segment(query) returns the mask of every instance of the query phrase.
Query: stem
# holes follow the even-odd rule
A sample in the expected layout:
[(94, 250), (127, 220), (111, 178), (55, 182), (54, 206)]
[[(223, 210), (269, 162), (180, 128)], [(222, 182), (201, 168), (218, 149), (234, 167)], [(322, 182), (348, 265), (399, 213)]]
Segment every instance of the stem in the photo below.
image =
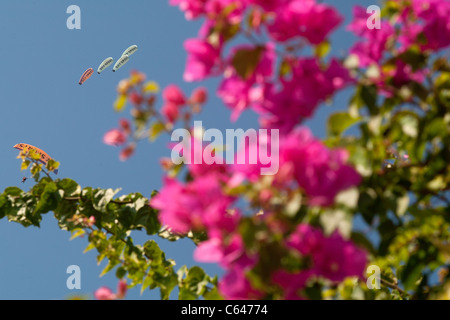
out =
[(386, 280), (380, 277), (380, 282), (384, 284), (388, 287), (395, 290), (399, 291), (402, 295), (409, 297), (410, 297), (410, 294), (406, 292), (397, 285)]

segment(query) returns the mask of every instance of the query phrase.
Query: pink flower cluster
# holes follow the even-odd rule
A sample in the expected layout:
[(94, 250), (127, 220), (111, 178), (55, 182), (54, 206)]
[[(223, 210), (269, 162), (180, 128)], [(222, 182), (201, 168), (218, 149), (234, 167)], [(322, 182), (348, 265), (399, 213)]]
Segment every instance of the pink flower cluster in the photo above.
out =
[(125, 280), (120, 280), (118, 284), (117, 290), (116, 294), (109, 288), (105, 286), (101, 287), (94, 292), (94, 296), (96, 300), (109, 300), (124, 299), (128, 288)]
[[(351, 187), (356, 186), (361, 182), (361, 178), (354, 168), (347, 164), (348, 156), (348, 152), (343, 149), (330, 150), (314, 137), (308, 128), (300, 127), (280, 139), (279, 160), (279, 166), (281, 169), (275, 177), (278, 188), (289, 187), (293, 179), (304, 191), (309, 198), (309, 204), (317, 206), (328, 206), (334, 203), (334, 198), (339, 192)], [(236, 163), (233, 167), (234, 176), (233, 183), (238, 185), (244, 178), (254, 183), (258, 180), (260, 176), (261, 163), (253, 164), (240, 164)], [(244, 157), (252, 153), (258, 152), (258, 145), (249, 145), (247, 148), (241, 151), (238, 157)]]
[[(194, 254), (194, 258), (201, 262), (218, 263), (227, 270), (227, 274), (221, 280), (219, 284), (219, 291), (228, 299), (255, 299), (261, 297), (261, 293), (253, 289), (249, 281), (245, 276), (245, 271), (249, 270), (257, 261), (257, 255), (249, 255), (246, 251), (241, 236), (236, 230), (241, 217), (239, 210), (229, 209), (236, 199), (225, 194), (222, 189), (223, 172), (216, 170), (204, 175), (196, 176), (193, 181), (183, 184), (173, 179), (166, 178), (164, 186), (157, 195), (150, 200), (150, 205), (160, 210), (160, 221), (171, 228), (175, 232), (186, 233), (190, 230), (198, 231), (206, 230), (210, 240), (200, 243)], [(196, 166), (193, 171), (198, 173)]]
[(317, 59), (313, 58), (301, 58), (291, 63), (291, 74), (287, 77), (282, 77), (278, 86), (272, 84), (268, 84), (263, 88), (254, 109), (261, 115), (260, 123), (263, 127), (280, 129), (282, 133), (289, 132), (299, 123), (303, 120), (311, 117), (319, 104), (329, 98), (337, 91), (343, 88), (352, 82), (347, 69), (343, 68), (337, 60), (333, 59), (325, 70), (321, 68)]
[(241, 235), (235, 232), (227, 235), (217, 230), (209, 233), (210, 237), (209, 240), (202, 242), (197, 248), (194, 253), (194, 257), (198, 262), (217, 263), (225, 269), (226, 273), (219, 282), (218, 286), (221, 293), (225, 298), (234, 300), (239, 299), (258, 299), (263, 297), (263, 293), (253, 287), (246, 276), (246, 272), (250, 270), (258, 261), (258, 254), (249, 254), (246, 250)]
[[(188, 54), (184, 77), (185, 81), (200, 81), (213, 76), (224, 76), (216, 93), (232, 111), (232, 120), (236, 120), (244, 110), (251, 109), (260, 115), (260, 122), (263, 127), (277, 129), (282, 131), (279, 154), (280, 168), (273, 181), (276, 187), (300, 189), (306, 194), (310, 205), (329, 206), (340, 191), (360, 183), (361, 178), (353, 168), (347, 164), (348, 154), (343, 150), (329, 150), (305, 128), (296, 128), (303, 120), (312, 116), (319, 105), (338, 91), (354, 82), (349, 73), (336, 58), (326, 63), (319, 57), (298, 57), (294, 54), (280, 55), (278, 49), (292, 46), (302, 47), (306, 45), (316, 46), (322, 44), (343, 20), (332, 6), (309, 0), (171, 0), (170, 4), (179, 6), (188, 20), (206, 18), (197, 38), (188, 40), (183, 44)], [(219, 283), (219, 291), (226, 299), (254, 299), (263, 298), (265, 293), (253, 287), (247, 276), (259, 261), (259, 252), (248, 251), (238, 228), (242, 218), (240, 211), (234, 208), (238, 198), (227, 194), (226, 190), (238, 186), (245, 180), (255, 182), (259, 180), (262, 164), (208, 165), (203, 160), (200, 164), (191, 164), (187, 166), (192, 179), (184, 183), (172, 178), (166, 178), (163, 188), (150, 201), (150, 205), (159, 210), (161, 222), (175, 232), (185, 233), (190, 230), (207, 232), (208, 240), (200, 243), (194, 254), (196, 261), (217, 263), (227, 271)], [(308, 232), (312, 234), (309, 240), (304, 236), (300, 253), (313, 259), (314, 263), (311, 268), (300, 273), (304, 278), (281, 271), (276, 273), (273, 280), (286, 286), (287, 292), (286, 297), (294, 297), (297, 289), (302, 288), (310, 276), (321, 276), (333, 281), (340, 281), (348, 275), (361, 275), (365, 260), (365, 253), (336, 233), (327, 238), (317, 229), (302, 225), (286, 244), (293, 247), (297, 238)], [(161, 113), (173, 123), (179, 118), (178, 110), (186, 104), (186, 98), (176, 86), (170, 86), (162, 93), (165, 103)], [(249, 16), (251, 32), (259, 34), (265, 31), (271, 41), (247, 45), (238, 45), (226, 51), (226, 44), (244, 28), (237, 28)], [(248, 145), (237, 158), (256, 152), (267, 140)], [(262, 190), (261, 202), (271, 198), (270, 190)], [(197, 155), (191, 153), (182, 156), (192, 159)], [(165, 162), (165, 167), (172, 167)]]
[[(131, 125), (129, 121), (122, 117), (119, 121), (119, 128), (115, 128), (110, 130), (106, 132), (103, 138), (103, 142), (108, 145), (116, 146), (120, 146), (124, 145), (127, 141), (131, 133)], [(127, 160), (134, 152), (135, 148), (135, 144), (130, 142), (126, 147), (122, 149), (119, 155), (119, 160), (123, 161)]]
[[(184, 77), (185, 81), (199, 81), (211, 76), (224, 75), (217, 92), (227, 106), (232, 109), (232, 120), (236, 120), (244, 109), (253, 108), (261, 115), (261, 125), (268, 127), (276, 127), (285, 132), (290, 130), (304, 119), (312, 116), (319, 103), (330, 97), (337, 91), (351, 83), (349, 75), (337, 60), (333, 60), (328, 68), (321, 67), (318, 58), (298, 58), (293, 55), (283, 57), (283, 63), (291, 69), (288, 75), (276, 75), (276, 67), (277, 61), (275, 52), (278, 46), (290, 45), (293, 40), (297, 45), (318, 45), (326, 41), (332, 31), (338, 27), (343, 19), (333, 7), (311, 0), (286, 0), (282, 1), (264, 0), (245, 0), (241, 1), (231, 0), (171, 0), (171, 5), (178, 5), (185, 12), (187, 19), (206, 18), (198, 38), (186, 40), (185, 45), (188, 55)], [(253, 28), (259, 33), (264, 26), (271, 41), (257, 45), (238, 45), (231, 49), (228, 57), (222, 58), (226, 43), (231, 40), (232, 28), (242, 22), (246, 12), (250, 12)], [(252, 67), (237, 67), (234, 61), (238, 54), (244, 59), (243, 63)]]
[(342, 281), (347, 277), (353, 276), (363, 278), (363, 274), (367, 263), (367, 255), (365, 251), (357, 247), (350, 241), (344, 239), (336, 230), (331, 236), (327, 237), (318, 229), (306, 224), (300, 224), (286, 242), (287, 247), (291, 248), (310, 260), (310, 268), (294, 273), (283, 270), (277, 271), (273, 277), (273, 281), (283, 287), (285, 294), (285, 299), (299, 299), (303, 298), (298, 292), (306, 287), (307, 281), (315, 277), (322, 277), (337, 283)]
[(168, 226), (175, 232), (186, 233), (190, 230), (208, 230), (221, 229), (229, 231), (233, 230), (239, 215), (231, 215), (227, 212), (227, 208), (233, 203), (234, 198), (223, 194), (220, 182), (214, 174), (210, 174), (202, 177), (198, 177), (193, 181), (183, 185), (183, 184), (174, 179), (166, 178), (164, 186), (156, 196), (151, 199), (150, 204), (155, 208), (160, 210), (160, 220), (163, 224)]
[[(379, 66), (381, 74), (375, 82), (385, 96), (391, 96), (393, 89), (398, 88), (412, 81), (422, 83), (429, 71), (425, 69), (416, 70), (406, 61), (402, 61), (401, 54), (412, 48), (417, 48), (422, 52), (433, 53), (450, 46), (450, 2), (446, 0), (419, 0), (405, 1), (395, 0), (398, 4), (398, 18), (394, 20), (382, 19), (380, 29), (368, 29), (367, 24), (368, 15), (363, 7), (358, 6), (354, 7), (354, 20), (347, 28), (361, 38), (349, 51), (359, 58), (359, 66), (364, 68), (373, 65)], [(400, 57), (395, 61), (395, 65), (388, 68), (381, 68), (389, 52)]]
[[(180, 88), (173, 84), (166, 87), (163, 92), (163, 97), (164, 103), (160, 113), (164, 116), (168, 123), (172, 124), (180, 119), (180, 112), (182, 108), (188, 105), (194, 106), (193, 109), (199, 109), (199, 106), (205, 103), (207, 99), (207, 92), (205, 88), (201, 87), (198, 88), (193, 91), (191, 97), (187, 98)], [(197, 112), (200, 110), (194, 110)]]

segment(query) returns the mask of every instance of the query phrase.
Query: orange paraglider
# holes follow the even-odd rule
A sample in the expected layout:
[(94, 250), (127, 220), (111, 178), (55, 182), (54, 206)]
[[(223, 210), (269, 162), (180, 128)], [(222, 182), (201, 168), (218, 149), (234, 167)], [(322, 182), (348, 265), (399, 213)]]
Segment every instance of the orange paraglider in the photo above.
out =
[[(19, 143), (19, 144), (14, 145), (14, 149), (15, 148), (24, 152), (27, 152), (32, 149), (33, 150), (38, 154), (40, 155), (40, 157), (39, 161), (46, 165), (48, 161), (52, 159), (47, 153), (40, 149), (31, 145), (23, 143)], [(58, 172), (57, 168), (56, 170), (55, 168), (54, 173), (57, 174)]]
[(81, 85), (92, 75), (94, 71), (93, 68), (90, 68), (86, 70), (81, 77), (79, 81), (80, 86)]

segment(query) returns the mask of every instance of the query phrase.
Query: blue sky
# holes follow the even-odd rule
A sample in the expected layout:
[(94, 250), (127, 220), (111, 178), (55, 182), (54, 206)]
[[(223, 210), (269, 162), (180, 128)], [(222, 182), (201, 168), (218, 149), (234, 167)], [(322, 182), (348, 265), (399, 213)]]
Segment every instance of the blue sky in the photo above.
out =
[[(33, 184), (32, 180), (21, 183), (23, 175), (14, 145), (21, 142), (37, 146), (61, 163), (58, 177), (75, 179), (82, 187), (122, 188), (121, 195), (137, 191), (148, 197), (152, 190), (161, 188), (162, 172), (158, 163), (159, 158), (170, 154), (166, 146), (170, 138), (166, 137), (152, 144), (141, 142), (135, 156), (125, 163), (118, 159), (119, 149), (103, 144), (102, 137), (106, 131), (116, 126), (120, 117), (128, 117), (128, 110), (120, 114), (113, 111), (117, 83), (135, 69), (144, 72), (149, 80), (156, 80), (162, 88), (172, 83), (178, 85), (189, 94), (196, 86), (203, 85), (209, 89), (211, 98), (200, 118), (204, 127), (222, 130), (229, 128), (257, 128), (256, 116), (246, 111), (236, 123), (229, 122), (230, 112), (214, 95), (219, 80), (213, 79), (200, 84), (184, 83), (182, 78), (186, 56), (182, 41), (196, 36), (201, 21), (187, 22), (178, 8), (169, 6), (168, 0), (144, 1), (73, 0), (69, 1), (53, 0), (38, 1), (28, 0), (1, 0), (0, 5), (0, 148), (1, 152), (0, 191), (9, 186), (17, 186), (28, 190)], [(91, 296), (96, 289), (103, 285), (116, 289), (117, 280), (112, 273), (100, 278), (99, 275), (105, 264), (96, 265), (96, 251), (82, 253), (88, 242), (82, 238), (69, 241), (70, 234), (59, 229), (52, 213), (44, 217), (40, 228), (26, 227), (0, 219), (0, 299), (63, 299), (73, 294), (87, 294)], [(356, 1), (343, 0), (332, 2), (347, 20), (332, 37), (333, 53), (343, 58), (354, 37), (344, 29), (352, 17), (351, 9), (356, 3), (366, 7), (378, 2), (374, 0)], [(109, 68), (100, 75), (96, 73), (81, 86), (77, 83), (82, 73), (91, 66), (95, 71), (102, 60), (110, 56), (117, 60), (125, 49), (132, 44), (138, 45), (139, 49), (125, 66), (115, 73)], [(176, 259), (177, 267), (197, 264), (192, 258), (194, 245), (188, 241), (172, 243), (160, 239), (156, 239), (168, 258)], [(314, 119), (306, 123), (318, 137), (324, 137), (326, 115), (347, 106), (348, 92), (340, 93), (331, 106), (322, 106)], [(69, 265), (78, 265), (81, 269), (81, 290), (70, 290), (65, 286), (68, 275), (65, 271)], [(67, 7), (73, 4), (81, 8), (81, 30), (70, 30), (66, 27)], [(142, 295), (137, 287), (127, 294), (129, 299), (159, 299), (159, 291), (147, 291)], [(212, 265), (202, 265), (209, 274), (221, 273), (220, 269)], [(145, 235), (136, 234), (137, 243), (146, 241)]]

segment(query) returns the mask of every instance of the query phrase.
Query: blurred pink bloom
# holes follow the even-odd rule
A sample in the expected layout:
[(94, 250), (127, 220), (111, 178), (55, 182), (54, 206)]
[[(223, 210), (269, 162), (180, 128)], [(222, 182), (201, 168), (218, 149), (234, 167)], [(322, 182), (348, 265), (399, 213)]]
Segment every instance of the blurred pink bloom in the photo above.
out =
[(288, 246), (297, 250), (303, 255), (308, 255), (313, 253), (319, 250), (322, 244), (324, 238), (322, 232), (318, 229), (311, 226), (307, 224), (301, 224), (297, 226), (296, 231), (292, 233), (287, 242), (286, 242)]
[(173, 104), (177, 106), (181, 106), (185, 104), (186, 104), (186, 99), (183, 92), (181, 90), (178, 86), (174, 85), (169, 85), (164, 89), (163, 94), (163, 98), (166, 102), (166, 104), (168, 103)]
[(316, 275), (324, 277), (332, 281), (339, 282), (350, 276), (356, 276), (362, 278), (367, 261), (367, 253), (363, 250), (358, 248), (350, 241), (344, 239), (336, 230), (331, 236), (327, 237), (318, 229), (305, 224), (300, 224), (287, 241), (288, 246), (295, 249), (305, 256), (311, 256), (313, 264), (309, 270)]
[(226, 273), (219, 282), (218, 287), (220, 292), (224, 297), (225, 299), (232, 300), (247, 300), (260, 299), (263, 297), (263, 293), (253, 288), (252, 287), (249, 280), (245, 277), (245, 269), (243, 270), (239, 268), (234, 268)]
[(318, 140), (313, 137), (309, 129), (301, 128), (292, 133), (280, 142), (281, 147), (280, 154), (280, 167), (290, 163), (294, 171), (293, 174), (296, 181), (308, 196), (310, 205), (327, 206), (331, 205), (334, 201), (335, 196), (340, 192), (352, 186), (358, 185), (361, 181), (361, 177), (354, 168), (346, 164), (348, 157), (348, 151), (341, 149), (337, 149), (331, 150), (326, 147)]
[(127, 135), (127, 136), (131, 134), (131, 125), (128, 119), (124, 118), (120, 118), (122, 119), (119, 119), (119, 123), (120, 127), (125, 135)]
[(287, 240), (287, 246), (296, 250), (304, 256), (311, 259), (311, 266), (307, 269), (295, 273), (291, 273), (284, 270), (279, 270), (274, 273), (272, 277), (273, 282), (280, 285), (284, 291), (284, 298), (289, 300), (294, 299), (302, 299), (306, 298), (301, 295), (300, 290), (305, 289), (308, 280), (315, 277), (323, 277), (334, 282), (341, 282), (347, 277), (355, 276), (363, 279), (365, 269), (367, 262), (367, 253), (363, 250), (358, 248), (350, 241), (344, 239), (336, 230), (331, 236), (327, 237), (323, 234), (321, 230), (306, 224), (300, 224)]
[(239, 24), (242, 20), (247, 4), (247, 0), (238, 0), (240, 1), (232, 0), (208, 0), (205, 6), (205, 10), (208, 17), (215, 19), (219, 18), (225, 10), (228, 10), (228, 13), (226, 17), (227, 22), (231, 24)]
[(332, 59), (327, 69), (324, 70), (319, 64), (318, 60), (314, 58), (300, 58), (292, 63), (292, 73), (289, 77), (280, 79), (281, 86), (277, 86), (270, 84), (264, 86), (258, 103), (255, 103), (255, 111), (261, 115), (260, 122), (263, 127), (280, 129), (281, 133), (286, 133), (290, 131), (298, 124), (305, 119), (311, 117), (314, 113), (317, 106), (338, 91), (353, 82), (347, 70), (336, 60)]
[(258, 5), (266, 11), (271, 12), (271, 11), (275, 11), (277, 8), (284, 7), (285, 4), (292, 0), (248, 0), (250, 4), (251, 3), (257, 5)]
[(192, 93), (190, 99), (191, 103), (198, 104), (203, 104), (206, 102), (208, 97), (206, 88), (202, 87), (198, 87), (200, 88), (196, 88)]
[(342, 282), (346, 277), (354, 276), (364, 279), (364, 273), (367, 262), (367, 253), (363, 250), (358, 248), (350, 241), (345, 240), (336, 230), (330, 237), (325, 238), (320, 249), (313, 252), (313, 261), (314, 265), (313, 269), (315, 273), (328, 279), (335, 282)]
[(220, 49), (215, 48), (209, 43), (205, 40), (195, 39), (189, 39), (184, 42), (184, 46), (188, 54), (185, 72), (184, 73), (184, 80), (188, 82), (199, 81), (204, 79), (209, 76), (213, 73), (213, 68), (217, 65), (220, 60)]
[(300, 272), (294, 273), (290, 273), (284, 270), (279, 270), (274, 273), (272, 277), (272, 281), (277, 284), (281, 286), (284, 292), (284, 299), (289, 300), (302, 300), (307, 299), (301, 295), (299, 291), (305, 288), (308, 281), (313, 274), (310, 270), (305, 270)]
[(125, 161), (130, 157), (132, 156), (135, 150), (135, 145), (134, 143), (130, 143), (128, 146), (121, 150), (120, 155), (119, 153), (119, 158), (121, 161)]
[(197, 247), (194, 252), (194, 259), (199, 262), (208, 263), (218, 263), (222, 260), (224, 255), (223, 251), (222, 240), (220, 237), (214, 237), (200, 243)]
[[(254, 87), (262, 84), (272, 76), (274, 71), (274, 66), (276, 58), (275, 51), (275, 46), (272, 42), (267, 43), (260, 56), (260, 58), (253, 72), (249, 75), (247, 79), (243, 79), (234, 69), (231, 65), (227, 71), (228, 76), (224, 78), (217, 91), (218, 96), (221, 97), (225, 104), (233, 110), (232, 117), (231, 116), (232, 121), (236, 121), (242, 111), (251, 105), (255, 96), (254, 91)], [(236, 53), (244, 51), (253, 51), (257, 49), (246, 45), (244, 46), (238, 46), (233, 49), (230, 60), (230, 66)]]
[(353, 10), (354, 16), (354, 21), (346, 28), (364, 39), (355, 44), (350, 51), (352, 53), (359, 57), (359, 67), (366, 67), (373, 63), (378, 64), (382, 58), (387, 48), (387, 43), (389, 39), (393, 37), (395, 31), (392, 25), (387, 21), (381, 21), (381, 29), (369, 29), (367, 26), (367, 20), (369, 16), (366, 12), (366, 8), (359, 6), (355, 6)]
[[(268, 28), (269, 32), (273, 39), (283, 42), (298, 36), (304, 37), (312, 44), (316, 45), (322, 43), (335, 28), (341, 23), (343, 19), (334, 8), (323, 4), (318, 4), (313, 0), (293, 0), (277, 7), (276, 16), (273, 22)], [(322, 22), (327, 20), (327, 24)]]
[[(294, 181), (302, 188), (309, 199), (309, 205), (328, 206), (332, 204), (336, 195), (341, 191), (360, 183), (361, 177), (354, 168), (346, 164), (348, 157), (347, 151), (342, 149), (329, 149), (319, 140), (314, 138), (309, 129), (301, 127), (280, 138), (279, 145), (279, 170), (275, 177), (275, 183), (281, 188), (292, 185)], [(258, 154), (262, 144), (260, 143), (245, 145), (245, 149), (241, 150), (237, 156), (238, 161), (232, 166), (233, 176), (227, 183), (237, 185), (246, 179), (254, 183), (261, 178), (260, 171), (263, 166), (260, 161), (253, 164), (249, 161), (249, 155)], [(266, 149), (270, 151), (270, 141), (268, 140)]]
[(169, 4), (174, 6), (179, 5), (180, 9), (185, 12), (185, 16), (187, 20), (191, 20), (196, 18), (198, 17), (205, 12), (204, 7), (207, 1), (210, 1), (208, 0), (170, 0)]
[(100, 300), (113, 300), (117, 297), (116, 296), (108, 287), (102, 286), (104, 287), (101, 287), (94, 292), (94, 295), (95, 299)]
[(173, 124), (174, 123), (178, 120), (179, 116), (179, 106), (175, 105), (177, 104), (170, 103), (165, 103), (161, 109), (161, 112), (168, 121), (168, 122)]
[(112, 129), (105, 133), (105, 134), (103, 138), (103, 142), (106, 144), (114, 146), (118, 146), (124, 144), (126, 141), (126, 136), (122, 130), (118, 129)]
[(141, 94), (135, 91), (134, 91), (130, 94), (129, 94), (128, 98), (133, 105), (138, 106), (142, 103), (144, 98), (143, 97)]
[(120, 280), (118, 284), (117, 293), (117, 298), (120, 299), (124, 299), (128, 288), (125, 280)]
[(173, 231), (178, 232), (185, 233), (192, 229), (200, 229), (205, 228), (210, 229), (219, 228), (230, 231), (234, 230), (235, 224), (232, 217), (227, 214), (226, 210), (230, 204), (234, 201), (231, 197), (224, 195), (219, 182), (213, 174), (201, 177), (197, 177), (195, 180), (184, 185), (174, 179), (166, 178), (164, 186), (157, 195), (150, 200), (150, 205), (160, 210), (160, 219), (163, 224), (169, 226)]

